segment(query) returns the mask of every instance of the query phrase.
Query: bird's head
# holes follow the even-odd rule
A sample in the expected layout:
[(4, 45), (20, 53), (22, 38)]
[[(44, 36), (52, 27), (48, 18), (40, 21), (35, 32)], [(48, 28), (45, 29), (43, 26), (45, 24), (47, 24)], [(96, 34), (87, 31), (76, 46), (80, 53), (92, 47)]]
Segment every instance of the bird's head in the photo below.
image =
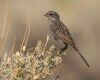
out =
[(44, 15), (47, 17), (52, 20), (58, 20), (59, 18), (59, 14), (57, 12), (53, 11), (49, 11)]

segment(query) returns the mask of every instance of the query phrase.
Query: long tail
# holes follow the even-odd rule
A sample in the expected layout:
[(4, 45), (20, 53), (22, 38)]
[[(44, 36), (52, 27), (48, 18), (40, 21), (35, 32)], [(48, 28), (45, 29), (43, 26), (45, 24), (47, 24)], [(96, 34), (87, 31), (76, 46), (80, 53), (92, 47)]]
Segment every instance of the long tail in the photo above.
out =
[(90, 67), (90, 66), (85, 58), (81, 53), (79, 49), (75, 46), (72, 46), (78, 53), (81, 57), (88, 67)]

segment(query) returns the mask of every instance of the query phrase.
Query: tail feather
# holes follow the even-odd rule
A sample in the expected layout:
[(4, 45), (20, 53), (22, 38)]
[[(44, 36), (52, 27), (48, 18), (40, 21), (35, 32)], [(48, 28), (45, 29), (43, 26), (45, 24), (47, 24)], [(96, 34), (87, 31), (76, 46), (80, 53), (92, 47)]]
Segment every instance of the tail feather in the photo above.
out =
[(81, 53), (79, 49), (75, 46), (73, 48), (76, 50), (81, 57), (88, 67), (90, 67), (90, 66), (85, 58)]

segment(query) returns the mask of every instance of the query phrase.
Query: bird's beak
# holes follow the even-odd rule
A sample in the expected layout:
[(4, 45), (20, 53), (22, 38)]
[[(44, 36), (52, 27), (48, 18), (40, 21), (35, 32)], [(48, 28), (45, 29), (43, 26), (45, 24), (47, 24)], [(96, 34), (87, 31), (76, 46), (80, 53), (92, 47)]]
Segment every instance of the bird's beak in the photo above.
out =
[(48, 17), (48, 14), (43, 15), (47, 17)]

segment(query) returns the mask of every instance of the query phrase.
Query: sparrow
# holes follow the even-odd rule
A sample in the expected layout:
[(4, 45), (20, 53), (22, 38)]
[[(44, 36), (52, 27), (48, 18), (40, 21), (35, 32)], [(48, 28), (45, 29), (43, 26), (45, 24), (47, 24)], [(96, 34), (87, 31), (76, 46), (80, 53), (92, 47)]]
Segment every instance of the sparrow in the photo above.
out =
[(80, 56), (89, 68), (89, 66), (90, 66), (85, 58), (81, 53), (79, 49), (77, 48), (75, 43), (69, 31), (69, 30), (60, 19), (60, 17), (58, 13), (54, 11), (49, 11), (44, 15), (48, 18), (49, 24), (50, 33), (52, 34), (52, 35), (55, 41), (56, 41), (64, 45), (64, 46), (61, 50), (60, 52), (62, 53), (63, 52), (69, 47), (67, 46), (71, 46)]

